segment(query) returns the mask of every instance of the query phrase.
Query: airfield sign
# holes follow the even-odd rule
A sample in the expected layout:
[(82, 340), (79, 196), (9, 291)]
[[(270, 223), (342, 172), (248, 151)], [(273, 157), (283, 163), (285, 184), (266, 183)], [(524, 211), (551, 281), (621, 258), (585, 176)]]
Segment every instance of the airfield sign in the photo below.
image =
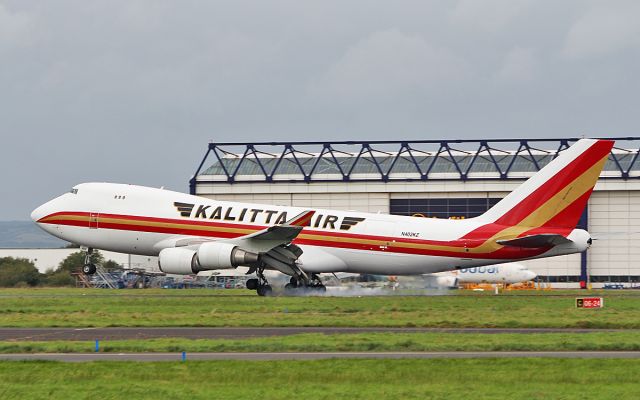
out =
[(604, 306), (604, 302), (602, 297), (586, 297), (582, 298), (576, 298), (576, 307), (579, 308), (601, 308)]

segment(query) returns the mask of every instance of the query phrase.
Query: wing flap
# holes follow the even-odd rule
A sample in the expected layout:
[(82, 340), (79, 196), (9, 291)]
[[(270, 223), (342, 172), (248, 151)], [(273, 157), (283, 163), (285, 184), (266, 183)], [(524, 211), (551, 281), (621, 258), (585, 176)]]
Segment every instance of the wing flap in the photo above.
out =
[(513, 239), (497, 240), (497, 243), (506, 246), (526, 248), (531, 248), (552, 247), (563, 244), (569, 243), (572, 241), (561, 235), (557, 234), (536, 234)]

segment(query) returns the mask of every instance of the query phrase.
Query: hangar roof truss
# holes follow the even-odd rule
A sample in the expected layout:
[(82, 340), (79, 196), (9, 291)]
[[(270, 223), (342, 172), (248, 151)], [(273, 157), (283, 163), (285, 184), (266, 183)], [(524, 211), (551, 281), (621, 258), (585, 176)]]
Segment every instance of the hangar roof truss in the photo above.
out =
[[(403, 181), (498, 179), (503, 180), (527, 178), (546, 165), (578, 138), (561, 139), (518, 139), (423, 141), (387, 141), (289, 142), (235, 143), (209, 143), (207, 151), (190, 182), (190, 189), (193, 194), (197, 184), (219, 183), (228, 184), (239, 182), (273, 183), (282, 182), (329, 182), (374, 181), (378, 182)], [(616, 144), (602, 173), (601, 178), (640, 179), (640, 137), (635, 137), (615, 138)], [(208, 168), (203, 169), (210, 157)]]

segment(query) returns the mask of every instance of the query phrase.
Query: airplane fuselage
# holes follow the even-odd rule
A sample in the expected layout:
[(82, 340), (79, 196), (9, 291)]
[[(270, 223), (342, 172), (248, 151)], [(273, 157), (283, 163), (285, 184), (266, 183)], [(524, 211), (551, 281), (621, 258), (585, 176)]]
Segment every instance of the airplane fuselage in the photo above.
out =
[[(527, 227), (518, 230), (511, 226), (502, 226), (482, 217), (460, 220), (421, 218), (334, 210), (312, 209), (316, 213), (293, 242), (304, 251), (296, 263), (306, 272), (345, 272), (396, 275), (420, 274), (580, 252), (588, 247), (589, 233), (577, 229), (559, 232), (571, 239), (571, 243), (553, 247), (525, 248), (499, 245), (495, 241), (504, 238), (512, 238), (526, 231)], [(172, 191), (124, 184), (89, 183), (78, 185), (71, 191), (41, 206), (33, 212), (32, 218), (46, 231), (62, 239), (92, 248), (142, 255), (157, 255), (165, 248), (193, 245), (194, 238), (206, 241), (239, 237), (279, 224), (309, 208), (218, 201)]]

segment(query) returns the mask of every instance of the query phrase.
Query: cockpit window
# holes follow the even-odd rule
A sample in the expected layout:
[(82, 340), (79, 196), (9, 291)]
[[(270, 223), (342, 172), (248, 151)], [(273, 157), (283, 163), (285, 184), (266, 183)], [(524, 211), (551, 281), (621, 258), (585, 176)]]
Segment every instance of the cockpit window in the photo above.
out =
[(78, 193), (78, 189), (77, 188), (73, 188), (69, 191), (71, 192), (69, 193), (76, 194)]

